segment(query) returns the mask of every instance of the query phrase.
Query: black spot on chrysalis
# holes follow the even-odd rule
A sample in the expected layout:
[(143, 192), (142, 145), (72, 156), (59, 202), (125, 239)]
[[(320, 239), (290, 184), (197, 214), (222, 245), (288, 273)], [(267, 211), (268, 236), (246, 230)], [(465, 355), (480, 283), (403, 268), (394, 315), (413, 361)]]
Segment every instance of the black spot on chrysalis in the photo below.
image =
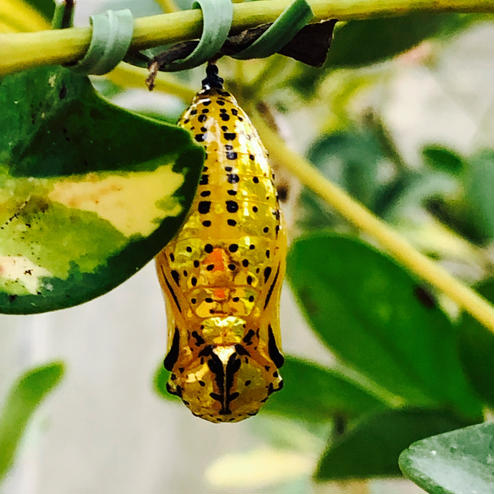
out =
[(271, 325), (268, 325), (268, 349), (269, 355), (271, 359), (278, 369), (284, 364), (284, 358), (277, 346)]
[(172, 344), (169, 351), (164, 360), (164, 366), (167, 371), (172, 371), (173, 367), (178, 360), (179, 352), (179, 333), (178, 328), (175, 328)]

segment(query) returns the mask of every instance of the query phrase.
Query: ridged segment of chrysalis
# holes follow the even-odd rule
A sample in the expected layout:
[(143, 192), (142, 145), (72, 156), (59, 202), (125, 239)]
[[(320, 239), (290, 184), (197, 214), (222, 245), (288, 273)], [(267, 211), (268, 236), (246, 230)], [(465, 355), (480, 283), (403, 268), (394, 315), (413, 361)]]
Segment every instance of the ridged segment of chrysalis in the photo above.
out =
[(196, 416), (215, 422), (236, 422), (256, 414), (272, 392), (282, 389), (282, 380), (278, 370), (282, 364), (279, 319), (279, 297), (285, 270), (286, 236), (272, 175), (265, 150), (254, 127), (233, 96), (224, 90), (211, 66), (202, 88), (179, 121), (179, 125), (189, 130), (196, 141), (204, 146), (206, 156), (203, 172), (188, 219), (176, 236), (156, 257), (158, 275), (165, 297), (169, 330), (168, 351), (164, 364), (171, 373), (167, 388), (170, 393), (178, 395)]

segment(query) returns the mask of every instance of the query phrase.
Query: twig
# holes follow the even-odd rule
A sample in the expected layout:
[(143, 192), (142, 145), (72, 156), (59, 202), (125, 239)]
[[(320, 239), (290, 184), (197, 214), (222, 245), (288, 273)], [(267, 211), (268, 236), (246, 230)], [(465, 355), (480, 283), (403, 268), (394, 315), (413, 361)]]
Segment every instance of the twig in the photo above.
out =
[(262, 116), (258, 112), (253, 112), (253, 120), (264, 143), (275, 160), (284, 166), (300, 180), (307, 187), (319, 196), (343, 216), (348, 221), (377, 240), (390, 254), (394, 259), (414, 274), (444, 293), (491, 331), (494, 332), (494, 308), (483, 298), (470, 288), (462, 283), (452, 276), (439, 265), (420, 253), (401, 236), (362, 205), (352, 198), (344, 191), (329, 181), (313, 166), (302, 157), (287, 147), (283, 140), (266, 124)]
[[(91, 29), (88, 27), (30, 33), (0, 34), (0, 75), (42, 65), (71, 63), (76, 61), (86, 53), (91, 36)], [(429, 12), (433, 13), (450, 12), (494, 12), (494, 3), (490, 0), (308, 0), (315, 15), (313, 22), (335, 18), (343, 21), (348, 20), (403, 15), (415, 12)], [(139, 18), (135, 22), (135, 26), (131, 49), (136, 50), (198, 38), (201, 34), (202, 16), (199, 9), (195, 9)], [(291, 0), (260, 0), (260, 1), (235, 4), (232, 28), (232, 34), (261, 25), (274, 22)]]
[(174, 1), (175, 0), (156, 0), (164, 12), (174, 12), (179, 10), (177, 6)]
[[(148, 75), (148, 70), (125, 63), (120, 63), (114, 70), (102, 76), (108, 79), (114, 83), (123, 87), (127, 87), (143, 88), (143, 82)], [(182, 99), (185, 102), (190, 102), (195, 94), (196, 91), (171, 74), (159, 73), (154, 82), (157, 90), (159, 90)]]

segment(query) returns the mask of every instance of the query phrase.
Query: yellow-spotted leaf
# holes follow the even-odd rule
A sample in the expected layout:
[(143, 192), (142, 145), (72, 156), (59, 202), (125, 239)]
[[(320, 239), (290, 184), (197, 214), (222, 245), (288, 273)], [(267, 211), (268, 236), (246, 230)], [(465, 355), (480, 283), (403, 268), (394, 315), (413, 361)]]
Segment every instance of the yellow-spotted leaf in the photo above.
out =
[(33, 313), (64, 308), (89, 300), (108, 291), (132, 275), (154, 256), (173, 236), (183, 221), (193, 198), (203, 163), (203, 150), (192, 141), (188, 132), (175, 126), (149, 119), (113, 106), (96, 94), (87, 78), (73, 73), (69, 69), (52, 67), (33, 70), (7, 76), (0, 81), (0, 242), (0, 313)]

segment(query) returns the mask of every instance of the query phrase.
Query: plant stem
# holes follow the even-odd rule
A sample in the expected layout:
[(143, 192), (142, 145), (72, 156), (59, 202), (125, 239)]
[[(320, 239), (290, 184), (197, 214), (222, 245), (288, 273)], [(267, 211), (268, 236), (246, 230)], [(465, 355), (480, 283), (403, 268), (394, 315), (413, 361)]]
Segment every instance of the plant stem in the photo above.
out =
[(277, 76), (286, 63), (287, 59), (281, 55), (275, 53), (275, 55), (267, 59), (264, 66), (251, 82), (246, 87), (245, 94), (255, 94), (257, 100), (262, 99), (264, 91), (266, 87), (272, 79), (272, 78)]
[[(144, 81), (149, 74), (147, 69), (134, 66), (127, 63), (123, 62), (110, 72), (101, 77), (107, 78), (107, 79), (120, 86), (128, 88), (131, 87), (145, 89)], [(180, 98), (186, 102), (190, 102), (195, 95), (196, 91), (188, 86), (171, 74), (166, 74), (161, 72), (157, 74), (155, 81), (155, 89)]]
[[(0, 75), (42, 65), (71, 63), (85, 55), (91, 36), (91, 29), (87, 27), (29, 33), (0, 34)], [(494, 12), (494, 3), (490, 0), (308, 0), (315, 14), (313, 22), (334, 18), (346, 20), (403, 15), (414, 12)], [(139, 18), (135, 20), (135, 26), (131, 49), (143, 49), (163, 44), (196, 38), (201, 35), (202, 17), (200, 9), (195, 9)], [(259, 0), (261, 1), (234, 4), (234, 14), (232, 28), (232, 33), (274, 21), (292, 0)]]
[(260, 136), (273, 158), (281, 163), (307, 187), (319, 196), (336, 210), (348, 221), (377, 240), (391, 255), (394, 259), (413, 273), (444, 293), (469, 313), (488, 329), (494, 332), (494, 308), (484, 299), (473, 290), (456, 279), (440, 266), (419, 252), (402, 237), (362, 205), (353, 199), (344, 191), (329, 181), (314, 167), (302, 157), (287, 147), (283, 140), (268, 126), (258, 112), (253, 112), (252, 119), (259, 132)]
[(377, 115), (372, 113), (367, 118), (366, 122), (375, 132), (384, 154), (390, 159), (397, 169), (403, 172), (404, 171), (408, 170), (408, 166), (399, 152), (388, 130), (381, 119)]
[(175, 0), (156, 0), (164, 12), (174, 12), (179, 10), (177, 6), (174, 1)]

